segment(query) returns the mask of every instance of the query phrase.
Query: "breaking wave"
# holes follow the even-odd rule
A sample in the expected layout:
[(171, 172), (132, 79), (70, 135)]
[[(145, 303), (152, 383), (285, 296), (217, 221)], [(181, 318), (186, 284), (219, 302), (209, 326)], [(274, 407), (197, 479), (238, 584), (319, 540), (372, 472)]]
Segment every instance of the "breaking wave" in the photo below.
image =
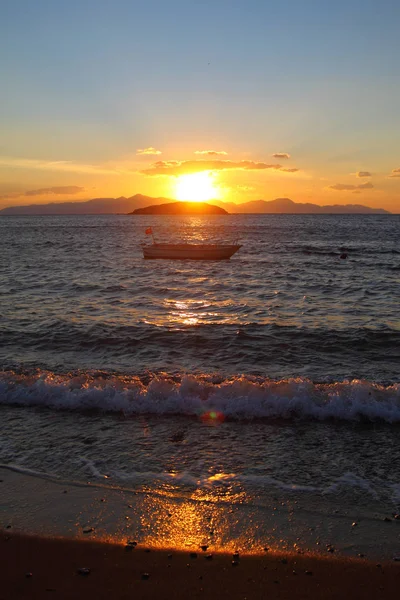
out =
[(304, 378), (276, 380), (253, 376), (238, 376), (225, 379), (215, 375), (193, 375), (173, 376), (163, 375), (127, 376), (90, 372), (61, 375), (46, 371), (37, 372), (33, 374), (19, 374), (12, 371), (3, 371), (0, 375), (0, 404), (44, 407), (61, 410), (111, 412), (130, 416), (142, 414), (165, 415), (180, 415), (189, 417), (237, 420), (266, 419), (301, 419), (357, 421), (381, 421), (392, 424), (400, 422), (400, 384), (383, 385), (361, 380), (352, 380), (330, 383), (316, 383)]

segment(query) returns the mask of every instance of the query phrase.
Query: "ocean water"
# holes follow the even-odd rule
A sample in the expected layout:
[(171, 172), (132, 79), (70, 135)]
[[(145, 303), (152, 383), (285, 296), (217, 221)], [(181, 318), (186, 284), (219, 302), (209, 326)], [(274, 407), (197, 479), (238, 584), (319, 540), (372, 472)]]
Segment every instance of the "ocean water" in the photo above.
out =
[[(253, 526), (244, 546), (251, 548), (252, 540), (297, 544), (302, 534), (309, 547), (320, 542), (320, 534), (306, 537), (305, 530), (323, 531), (327, 519), (364, 519), (378, 536), (380, 523), (400, 510), (400, 216), (243, 215), (207, 217), (150, 217), (114, 216), (4, 217), (0, 219), (0, 464), (17, 471), (73, 485), (93, 485), (154, 499), (159, 498), (176, 506), (216, 507), (226, 518), (219, 533), (202, 530), (201, 537), (225, 542)], [(158, 241), (238, 241), (244, 246), (228, 261), (145, 261), (139, 248), (150, 225)], [(301, 534), (293, 538), (293, 515), (303, 510)], [(341, 528), (336, 541), (347, 549), (363, 546), (346, 538)], [(275, 504), (286, 509), (277, 529)], [(157, 539), (163, 538), (163, 518), (157, 520)], [(185, 535), (195, 536), (189, 524)]]

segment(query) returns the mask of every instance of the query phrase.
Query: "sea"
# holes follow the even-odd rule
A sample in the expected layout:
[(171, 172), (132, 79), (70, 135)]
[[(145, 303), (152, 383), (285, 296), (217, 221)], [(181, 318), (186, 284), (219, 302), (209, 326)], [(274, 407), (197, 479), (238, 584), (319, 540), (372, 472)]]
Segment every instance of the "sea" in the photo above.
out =
[[(0, 527), (26, 531), (122, 540), (132, 535), (140, 543), (158, 547), (198, 547), (200, 543), (215, 550), (325, 552), (390, 558), (399, 551), (400, 511), (400, 215), (231, 215), (211, 216), (4, 216), (0, 218), (0, 484), (2, 493)], [(243, 247), (228, 261), (144, 260), (140, 244), (152, 242), (144, 231), (151, 226), (157, 242), (240, 243)]]

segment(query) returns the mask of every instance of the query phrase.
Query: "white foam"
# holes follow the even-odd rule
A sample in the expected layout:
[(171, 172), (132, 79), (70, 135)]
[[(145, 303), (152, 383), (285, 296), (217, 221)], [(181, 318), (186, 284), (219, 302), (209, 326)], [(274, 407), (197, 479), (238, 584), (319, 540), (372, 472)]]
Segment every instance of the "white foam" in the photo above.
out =
[[(175, 487), (187, 487), (199, 489), (214, 489), (224, 487), (232, 490), (237, 488), (262, 490), (278, 490), (295, 494), (301, 493), (310, 494), (316, 494), (320, 496), (340, 495), (344, 491), (360, 491), (378, 500), (383, 491), (381, 482), (374, 483), (351, 472), (346, 472), (327, 484), (315, 485), (307, 485), (292, 481), (283, 481), (267, 475), (242, 474), (218, 472), (211, 475), (207, 473), (195, 475), (188, 471), (174, 472), (135, 471), (129, 472), (114, 470), (110, 474), (110, 483), (123, 482), (124, 485), (156, 485), (161, 483), (170, 484)], [(385, 482), (392, 492), (392, 499), (394, 503), (399, 503), (400, 485), (390, 482)], [(86, 459), (82, 459), (93, 476), (100, 479), (104, 478), (103, 474), (99, 472), (92, 462)]]
[(78, 462), (84, 465), (89, 471), (92, 476), (98, 478), (104, 479), (108, 479), (108, 476), (100, 472), (96, 466), (94, 462), (84, 457), (80, 456)]
[(33, 375), (19, 375), (12, 372), (2, 372), (0, 376), (0, 403), (24, 406), (41, 406), (64, 410), (94, 410), (110, 412), (120, 412), (126, 415), (142, 414), (203, 416), (212, 410), (218, 417), (238, 420), (242, 419), (275, 418), (291, 419), (298, 417), (322, 420), (335, 419), (354, 421), (365, 419), (371, 421), (382, 420), (388, 423), (400, 423), (400, 384), (384, 386), (372, 382), (356, 380), (324, 384), (315, 384), (307, 379), (297, 378), (278, 381), (242, 376), (215, 383), (212, 376), (184, 376), (178, 383), (167, 377), (155, 377), (145, 386), (137, 377), (106, 377), (83, 374), (76, 377), (56, 375), (49, 372), (43, 372)]
[(370, 495), (376, 499), (378, 499), (379, 495), (372, 486), (371, 482), (365, 479), (360, 477), (355, 474), (350, 472), (346, 472), (336, 480), (324, 488), (321, 492), (325, 495), (330, 494), (335, 494), (340, 492), (342, 488), (346, 488), (358, 489)]

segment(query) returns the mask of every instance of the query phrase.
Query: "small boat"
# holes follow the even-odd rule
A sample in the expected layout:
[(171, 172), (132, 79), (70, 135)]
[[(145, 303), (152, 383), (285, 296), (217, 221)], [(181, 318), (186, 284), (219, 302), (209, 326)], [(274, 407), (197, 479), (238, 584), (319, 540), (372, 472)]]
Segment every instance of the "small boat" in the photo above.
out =
[(142, 244), (143, 255), (145, 259), (181, 259), (204, 260), (221, 260), (228, 259), (240, 249), (242, 245), (236, 244), (229, 245), (211, 244), (179, 244), (153, 243), (152, 245)]

